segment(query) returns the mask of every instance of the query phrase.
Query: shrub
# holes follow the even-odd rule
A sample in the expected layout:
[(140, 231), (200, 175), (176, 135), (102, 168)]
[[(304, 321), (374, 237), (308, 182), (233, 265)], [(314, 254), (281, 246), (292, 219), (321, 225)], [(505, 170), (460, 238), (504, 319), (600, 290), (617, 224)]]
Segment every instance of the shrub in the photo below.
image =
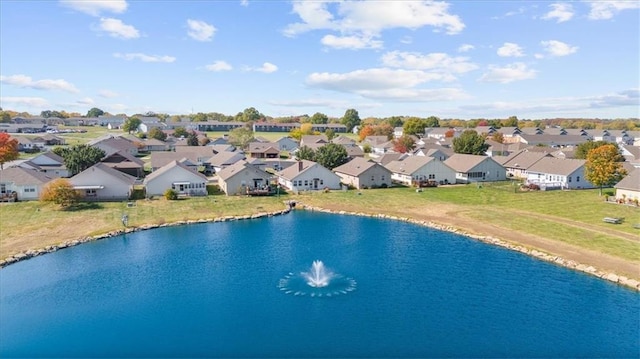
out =
[(168, 200), (177, 200), (178, 198), (178, 194), (175, 190), (171, 189), (167, 189), (164, 193), (164, 197)]
[(380, 188), (386, 188), (389, 186), (385, 183), (382, 183), (380, 186)]
[(220, 193), (220, 187), (217, 185), (208, 185), (206, 186), (207, 194), (210, 195), (214, 195)]
[(46, 202), (52, 202), (59, 205), (63, 208), (67, 208), (70, 207), (78, 202), (80, 198), (80, 194), (76, 191), (68, 180), (64, 178), (60, 178), (51, 181), (44, 187), (39, 200)]

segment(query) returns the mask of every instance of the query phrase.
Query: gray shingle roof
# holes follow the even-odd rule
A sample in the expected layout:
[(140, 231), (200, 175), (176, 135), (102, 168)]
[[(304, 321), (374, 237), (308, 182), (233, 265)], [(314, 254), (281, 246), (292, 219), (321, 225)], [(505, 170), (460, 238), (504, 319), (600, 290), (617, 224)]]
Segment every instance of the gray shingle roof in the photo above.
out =
[(534, 173), (543, 173), (559, 175), (570, 175), (585, 164), (587, 162), (585, 160), (577, 159), (564, 159), (553, 157), (544, 157), (530, 167), (527, 171)]
[(342, 173), (353, 176), (358, 176), (374, 166), (380, 166), (379, 164), (373, 161), (365, 159), (361, 157), (356, 157), (348, 162), (344, 164), (333, 169), (334, 172), (338, 173)]
[(393, 161), (387, 164), (385, 167), (394, 173), (412, 174), (414, 173), (427, 164), (432, 161), (435, 161), (435, 158), (426, 156), (410, 156), (400, 161)]
[(13, 167), (11, 168), (7, 168), (0, 171), (0, 182), (12, 182), (18, 185), (40, 185), (49, 182), (54, 178), (48, 176), (43, 173), (36, 170), (19, 167)]
[(493, 161), (490, 157), (477, 155), (463, 154), (456, 153), (443, 162), (457, 172), (461, 173), (465, 173), (469, 171), (485, 160), (491, 160)]
[(614, 184), (614, 188), (619, 189), (629, 190), (636, 191), (640, 191), (640, 168), (637, 168), (631, 172), (615, 185)]

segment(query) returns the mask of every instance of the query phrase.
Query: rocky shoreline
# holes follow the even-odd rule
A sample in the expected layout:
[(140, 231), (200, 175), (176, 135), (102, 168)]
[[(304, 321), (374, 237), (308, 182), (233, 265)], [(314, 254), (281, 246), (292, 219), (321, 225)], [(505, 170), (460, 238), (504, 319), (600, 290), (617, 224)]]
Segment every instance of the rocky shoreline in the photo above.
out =
[[(297, 208), (317, 212), (368, 217), (393, 220), (415, 224), (462, 235), (484, 243), (498, 246), (515, 251), (567, 268), (585, 273), (635, 290), (640, 292), (640, 281), (610, 272), (603, 271), (591, 266), (569, 260), (534, 249), (529, 249), (524, 246), (511, 243), (495, 237), (475, 235), (450, 226), (441, 225), (433, 222), (413, 219), (406, 217), (400, 217), (382, 214), (371, 214), (359, 212), (335, 211), (298, 203)], [(31, 249), (0, 260), (0, 269), (14, 263), (44, 254), (85, 243), (113, 237), (134, 232), (158, 228), (191, 224), (222, 222), (263, 218), (286, 214), (296, 207), (296, 202), (286, 202), (287, 208), (280, 211), (259, 213), (251, 215), (231, 216), (174, 222), (170, 223), (146, 225), (108, 232), (104, 234), (68, 241), (55, 245), (51, 245), (38, 249)]]

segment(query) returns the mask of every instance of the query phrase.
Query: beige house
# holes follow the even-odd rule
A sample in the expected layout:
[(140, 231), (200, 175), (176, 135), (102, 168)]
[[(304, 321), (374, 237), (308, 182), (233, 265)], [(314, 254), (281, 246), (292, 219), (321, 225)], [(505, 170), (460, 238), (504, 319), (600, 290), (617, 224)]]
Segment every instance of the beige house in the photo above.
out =
[(177, 161), (173, 161), (148, 175), (144, 180), (147, 196), (159, 196), (164, 195), (165, 191), (169, 189), (173, 189), (180, 195), (199, 196), (203, 196), (207, 195), (207, 191), (206, 187), (208, 180), (206, 176), (187, 167), (184, 163)]
[(392, 174), (392, 181), (400, 183), (409, 186), (413, 185), (414, 181), (433, 181), (439, 184), (452, 184), (456, 182), (455, 171), (443, 162), (433, 157), (421, 156), (410, 156), (401, 160), (391, 161), (385, 166)]
[(38, 200), (43, 187), (47, 183), (53, 179), (42, 172), (32, 169), (20, 167), (14, 167), (10, 168), (6, 168), (0, 171), (0, 201), (9, 201), (16, 200), (20, 201), (33, 200)]
[(306, 160), (300, 160), (295, 164), (286, 168), (278, 173), (278, 182), (282, 187), (295, 192), (312, 190), (337, 189), (341, 189), (340, 177), (328, 169), (315, 162)]
[(270, 183), (272, 175), (255, 166), (250, 164), (247, 161), (241, 160), (233, 164), (218, 171), (218, 183), (222, 191), (227, 195), (238, 195), (269, 194), (271, 190)]
[(79, 191), (84, 201), (119, 201), (129, 199), (133, 191), (133, 187), (136, 181), (136, 177), (130, 175), (114, 169), (103, 163), (98, 163), (93, 166), (77, 174), (69, 179), (74, 188)]
[(389, 187), (391, 184), (391, 171), (380, 164), (371, 160), (367, 160), (361, 157), (356, 157), (345, 164), (335, 168), (333, 170), (341, 179), (341, 183), (352, 186), (358, 189), (368, 188)]
[(460, 154), (456, 153), (446, 160), (443, 163), (452, 168), (456, 173), (455, 177), (457, 183), (489, 182), (490, 181), (502, 181), (506, 180), (506, 171), (504, 167), (492, 158), (487, 156), (464, 154)]
[(614, 186), (616, 190), (616, 200), (620, 202), (626, 202), (624, 203), (635, 202), (640, 201), (640, 168), (637, 168), (630, 173)]

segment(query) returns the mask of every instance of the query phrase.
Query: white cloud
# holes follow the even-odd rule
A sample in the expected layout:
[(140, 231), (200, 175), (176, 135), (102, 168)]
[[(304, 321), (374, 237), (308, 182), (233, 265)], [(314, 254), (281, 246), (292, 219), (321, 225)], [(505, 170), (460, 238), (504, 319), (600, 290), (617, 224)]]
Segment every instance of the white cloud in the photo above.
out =
[(249, 1), (247, 0), (241, 0), (240, 2), (241, 6), (246, 7), (249, 5)]
[(3, 83), (24, 88), (29, 88), (41, 90), (59, 90), (72, 93), (78, 93), (79, 91), (74, 85), (62, 79), (46, 79), (34, 81), (31, 77), (24, 75), (12, 75), (10, 76), (0, 76), (0, 82)]
[(589, 98), (589, 106), (592, 108), (603, 108), (623, 106), (635, 106), (637, 107), (640, 103), (640, 89), (635, 88), (613, 94), (609, 94), (600, 96), (596, 96)]
[(321, 39), (321, 43), (326, 46), (339, 49), (377, 49), (382, 47), (382, 41), (374, 40), (370, 37), (356, 36), (342, 36), (340, 37), (332, 35), (326, 35)]
[(109, 90), (103, 89), (98, 92), (98, 95), (105, 98), (114, 98), (119, 96), (120, 95), (116, 92)]
[(107, 32), (111, 36), (116, 38), (131, 39), (140, 37), (139, 31), (135, 27), (130, 25), (124, 24), (121, 20), (112, 18), (101, 18), (99, 28), (102, 31)]
[(92, 99), (88, 97), (86, 97), (82, 99), (76, 101), (77, 104), (84, 105), (91, 105), (95, 104), (95, 101)]
[[(444, 2), (422, 1), (357, 1), (349, 0), (337, 2), (333, 1), (306, 1), (298, 0), (293, 2), (293, 12), (299, 16), (302, 22), (290, 24), (284, 30), (284, 35), (293, 36), (307, 31), (318, 30), (332, 30), (347, 34), (357, 33), (375, 35), (386, 29), (399, 28), (417, 29), (426, 26), (432, 26), (438, 30), (443, 29), (449, 34), (456, 34), (462, 31), (465, 26), (458, 16), (449, 13), (449, 4)], [(328, 6), (329, 2), (335, 6), (335, 15), (331, 12)]]
[(490, 65), (488, 71), (480, 77), (479, 81), (486, 82), (497, 82), (505, 84), (516, 81), (531, 79), (536, 78), (536, 70), (528, 69), (525, 63), (518, 62), (502, 67)]
[(11, 106), (24, 105), (37, 108), (41, 108), (49, 106), (49, 102), (46, 99), (38, 97), (0, 97), (0, 102), (3, 108), (7, 109), (7, 104), (10, 104)]
[(594, 20), (599, 20), (610, 19), (616, 14), (624, 10), (639, 9), (640, 7), (640, 1), (634, 0), (621, 0), (617, 1), (611, 0), (609, 1), (589, 1), (591, 9), (588, 18)]
[(577, 46), (571, 46), (565, 43), (555, 40), (551, 40), (547, 41), (541, 41), (541, 45), (543, 46), (545, 51), (551, 56), (557, 57), (564, 56), (577, 52), (578, 48)]
[(219, 72), (220, 71), (228, 71), (232, 70), (232, 66), (226, 62), (224, 61), (218, 60), (220, 61), (216, 61), (213, 63), (205, 66), (205, 69), (209, 71)]
[(257, 68), (249, 67), (245, 67), (246, 72), (247, 71), (251, 71), (267, 73), (272, 73), (278, 70), (277, 66), (271, 63), (267, 62), (265, 62), (261, 67)]
[(467, 52), (476, 48), (473, 45), (469, 44), (464, 44), (460, 46), (457, 51), (460, 52)]
[(517, 44), (513, 43), (505, 42), (502, 47), (501, 47), (497, 50), (497, 54), (502, 57), (520, 57), (524, 56), (523, 49)]
[(125, 0), (93, 0), (89, 1), (85, 0), (60, 0), (60, 4), (66, 7), (94, 16), (99, 16), (103, 12), (122, 13), (127, 10), (128, 5)]
[(547, 20), (551, 20), (556, 19), (558, 23), (568, 21), (574, 16), (574, 11), (572, 5), (567, 3), (556, 3), (548, 5), (553, 9), (546, 14), (541, 18)]
[(139, 60), (143, 62), (166, 63), (173, 63), (176, 59), (175, 57), (164, 55), (149, 55), (141, 53), (128, 53), (124, 54), (118, 53), (113, 54), (114, 57), (130, 61), (133, 60)]
[(207, 41), (211, 41), (217, 29), (213, 26), (203, 21), (197, 20), (187, 19), (187, 25), (189, 29), (188, 35), (195, 40), (204, 42)]
[(404, 52), (394, 51), (386, 53), (382, 57), (382, 62), (385, 66), (408, 69), (421, 70), (432, 70), (446, 74), (445, 78), (453, 79), (453, 74), (462, 74), (479, 68), (476, 64), (471, 63), (467, 57), (452, 57), (444, 53), (438, 53), (422, 54), (414, 52)]

